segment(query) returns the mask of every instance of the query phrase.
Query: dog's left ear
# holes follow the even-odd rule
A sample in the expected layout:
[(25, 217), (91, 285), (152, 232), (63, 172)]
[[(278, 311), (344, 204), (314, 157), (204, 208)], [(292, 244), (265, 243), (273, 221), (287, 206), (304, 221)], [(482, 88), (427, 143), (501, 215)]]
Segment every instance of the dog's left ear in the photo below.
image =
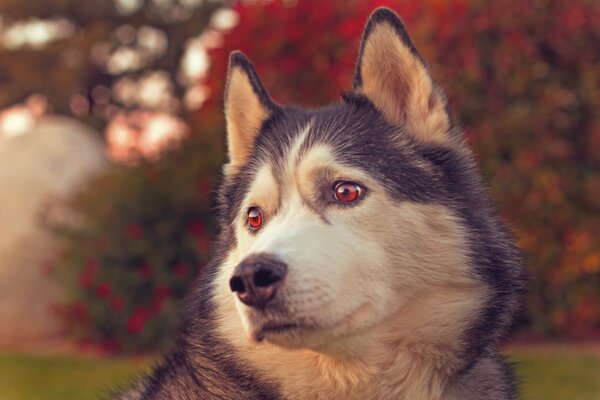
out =
[(366, 96), (391, 122), (404, 125), (408, 133), (423, 141), (442, 143), (446, 143), (452, 140), (449, 130), (450, 123), (446, 108), (445, 97), (433, 82), (425, 63), (413, 44), (400, 18), (392, 11), (386, 8), (378, 8), (370, 17), (364, 31), (355, 73), (353, 88), (355, 92)]
[(278, 107), (265, 90), (252, 64), (244, 54), (238, 51), (233, 51), (230, 56), (227, 81), (225, 89), (224, 105), (227, 129), (227, 142), (229, 161), (225, 170), (227, 174), (235, 171), (248, 160), (254, 148), (255, 141), (264, 123)]

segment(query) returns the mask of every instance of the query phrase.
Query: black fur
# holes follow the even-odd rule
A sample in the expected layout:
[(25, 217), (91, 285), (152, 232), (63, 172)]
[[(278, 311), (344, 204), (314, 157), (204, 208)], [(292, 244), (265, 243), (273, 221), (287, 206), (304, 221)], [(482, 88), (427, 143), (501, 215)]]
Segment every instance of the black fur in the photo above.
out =
[[(260, 102), (266, 109), (271, 111), (279, 108), (277, 104), (272, 99), (265, 89), (251, 61), (240, 51), (233, 51), (230, 56), (229, 61), (229, 68), (228, 66), (229, 75), (236, 68), (242, 69), (248, 77), (253, 90)], [(229, 78), (228, 76), (225, 92), (225, 96), (227, 96), (229, 83)], [(227, 101), (226, 97), (224, 101)]]

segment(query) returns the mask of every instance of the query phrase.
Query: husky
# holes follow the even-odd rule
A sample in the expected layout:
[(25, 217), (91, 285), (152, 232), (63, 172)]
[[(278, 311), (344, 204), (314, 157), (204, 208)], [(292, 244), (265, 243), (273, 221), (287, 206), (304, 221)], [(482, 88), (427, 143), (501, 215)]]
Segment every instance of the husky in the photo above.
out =
[(316, 109), (281, 106), (269, 96), (250, 61), (240, 51), (231, 53), (224, 103), (229, 159), (218, 198), (220, 228), (214, 258), (194, 286), (183, 307), (183, 328), (170, 355), (144, 380), (121, 399), (406, 399), (411, 400), (516, 399), (518, 395), (512, 370), (499, 354), (498, 346), (524, 304), (525, 276), (521, 255), (492, 206), (463, 133), (449, 113), (444, 94), (435, 83), (397, 14), (382, 7), (369, 16), (360, 48), (352, 87), (339, 103)]

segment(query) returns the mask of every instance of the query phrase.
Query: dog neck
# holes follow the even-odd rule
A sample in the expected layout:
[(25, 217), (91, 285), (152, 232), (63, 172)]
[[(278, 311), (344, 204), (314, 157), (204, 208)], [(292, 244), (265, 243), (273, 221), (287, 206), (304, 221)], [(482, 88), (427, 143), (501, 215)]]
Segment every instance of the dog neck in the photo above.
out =
[(366, 398), (389, 399), (405, 399), (428, 400), (439, 399), (443, 391), (453, 360), (449, 360), (448, 351), (439, 351), (431, 347), (399, 343), (389, 340), (387, 333), (378, 333), (353, 338), (337, 346), (356, 349), (343, 354), (333, 354), (322, 352), (305, 351), (287, 355), (289, 368), (283, 367), (277, 377), (287, 398), (301, 399), (305, 398), (328, 399), (362, 399)]
[[(220, 332), (236, 349), (239, 356), (266, 379), (277, 383), (286, 399), (360, 399), (367, 398), (390, 399), (433, 400), (441, 397), (449, 377), (460, 367), (459, 356), (462, 349), (460, 338), (465, 327), (455, 323), (447, 327), (442, 324), (456, 308), (458, 298), (463, 298), (462, 288), (445, 289), (435, 297), (420, 299), (406, 306), (389, 320), (368, 331), (338, 340), (335, 345), (316, 350), (290, 350), (268, 343), (253, 343), (241, 333), (243, 329), (233, 302), (223, 297), (219, 303), (219, 313), (223, 323), (219, 326)], [(456, 322), (466, 316), (454, 314)], [(459, 308), (464, 311), (470, 309), (463, 304)], [(436, 314), (431, 314), (431, 309), (436, 309)]]

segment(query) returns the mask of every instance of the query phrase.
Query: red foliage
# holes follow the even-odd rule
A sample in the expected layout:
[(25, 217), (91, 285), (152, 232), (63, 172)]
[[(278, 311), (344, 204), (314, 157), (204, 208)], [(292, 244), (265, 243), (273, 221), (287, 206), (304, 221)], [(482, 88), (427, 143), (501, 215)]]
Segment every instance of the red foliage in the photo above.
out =
[(114, 296), (110, 301), (110, 307), (113, 311), (117, 312), (122, 311), (125, 305), (125, 301), (123, 297), (121, 296)]
[(211, 242), (209, 237), (205, 236), (198, 239), (200, 240), (197, 241), (197, 245), (200, 250), (203, 251), (207, 252), (210, 250), (210, 246)]
[(171, 290), (169, 286), (164, 284), (158, 284), (155, 289), (155, 299), (158, 299), (163, 300), (171, 294)]
[(153, 274), (151, 266), (148, 262), (144, 262), (138, 266), (138, 273), (141, 278), (143, 279), (147, 279), (151, 278)]
[(70, 309), (72, 316), (76, 319), (80, 320), (84, 320), (87, 316), (87, 307), (85, 303), (81, 301), (72, 304)]
[(211, 181), (205, 178), (202, 178), (198, 180), (197, 184), (197, 188), (200, 195), (205, 196), (209, 194), (212, 190), (213, 185)]
[(205, 226), (203, 221), (192, 221), (189, 226), (188, 230), (191, 235), (193, 236), (200, 237), (204, 235), (205, 233)]
[(98, 271), (99, 267), (97, 260), (88, 260), (85, 264), (84, 268), (79, 277), (79, 281), (80, 285), (87, 288), (91, 287)]
[(152, 302), (150, 306), (150, 310), (152, 314), (156, 315), (160, 314), (163, 310), (163, 306), (164, 302), (171, 294), (171, 290), (168, 285), (160, 284), (155, 288), (154, 298), (153, 296)]
[(150, 309), (141, 306), (136, 308), (130, 317), (127, 322), (127, 328), (128, 332), (135, 335), (140, 333), (144, 328), (147, 321), (151, 315)]
[(131, 239), (136, 240), (140, 239), (142, 237), (143, 231), (142, 227), (138, 224), (130, 224), (127, 228), (127, 234)]
[(108, 353), (114, 353), (118, 352), (122, 350), (122, 345), (118, 339), (116, 338), (108, 338), (101, 340), (98, 344), (101, 350), (102, 350)]
[(102, 282), (97, 285), (95, 290), (97, 295), (101, 298), (105, 299), (109, 297), (112, 293), (112, 289), (111, 285), (107, 282)]
[(183, 263), (178, 263), (180, 264), (175, 265), (172, 270), (174, 276), (178, 277), (180, 279), (185, 279), (189, 276), (190, 272), (189, 266)]

